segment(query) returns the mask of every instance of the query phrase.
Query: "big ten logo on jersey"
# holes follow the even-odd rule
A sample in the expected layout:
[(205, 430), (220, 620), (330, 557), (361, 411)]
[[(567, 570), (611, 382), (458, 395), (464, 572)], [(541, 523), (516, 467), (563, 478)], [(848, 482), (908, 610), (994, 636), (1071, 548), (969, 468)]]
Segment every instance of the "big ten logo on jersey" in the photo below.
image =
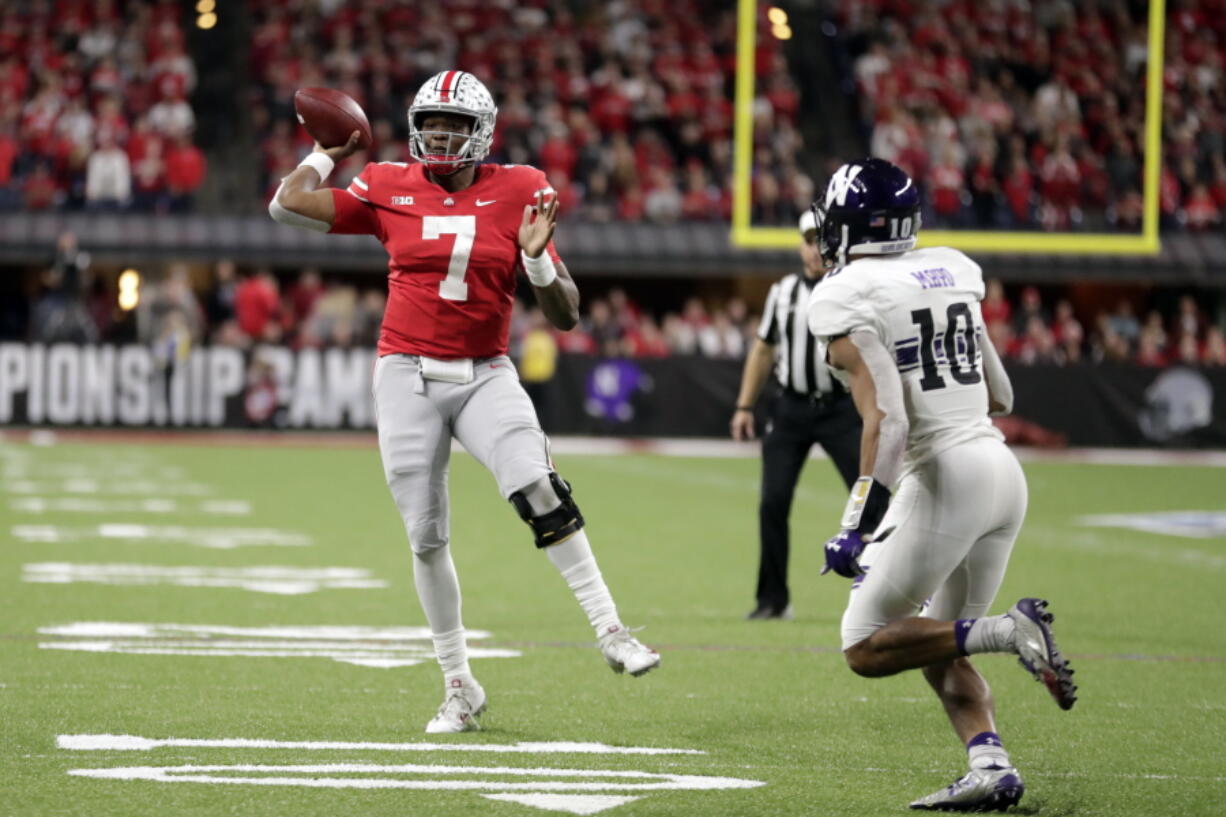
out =
[(414, 196), (393, 195), (391, 198), (391, 204), (394, 206), (410, 206), (414, 204)]

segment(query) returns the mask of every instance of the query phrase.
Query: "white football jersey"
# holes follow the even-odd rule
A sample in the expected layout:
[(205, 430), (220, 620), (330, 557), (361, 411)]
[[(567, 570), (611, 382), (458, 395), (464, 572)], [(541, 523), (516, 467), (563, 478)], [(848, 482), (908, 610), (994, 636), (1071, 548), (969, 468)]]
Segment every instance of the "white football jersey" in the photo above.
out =
[(988, 341), (979, 303), (985, 294), (981, 268), (964, 254), (951, 248), (939, 247), (914, 250), (887, 257), (861, 257), (825, 277), (812, 291), (807, 309), (811, 332), (824, 342), (858, 330), (874, 332), (893, 355), (900, 375), (909, 424), (906, 461), (907, 471), (929, 457), (963, 441), (980, 437), (1003, 438), (988, 419), (988, 391), (981, 364), (982, 344)]

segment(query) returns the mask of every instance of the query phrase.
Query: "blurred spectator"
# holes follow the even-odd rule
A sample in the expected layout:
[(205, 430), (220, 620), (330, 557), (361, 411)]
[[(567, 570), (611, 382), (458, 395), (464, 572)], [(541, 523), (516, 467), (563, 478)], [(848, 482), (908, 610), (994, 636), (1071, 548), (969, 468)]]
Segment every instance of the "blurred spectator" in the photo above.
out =
[(1108, 316), (1107, 320), (1111, 330), (1130, 346), (1138, 341), (1140, 333), (1140, 326), (1134, 314), (1132, 304), (1126, 299), (1120, 299), (1115, 312)]
[(1218, 327), (1210, 327), (1206, 333), (1205, 345), (1203, 355), (1203, 364), (1213, 366), (1226, 366), (1226, 337)]
[(745, 338), (740, 329), (734, 325), (725, 311), (716, 309), (712, 314), (710, 322), (698, 331), (698, 348), (704, 356), (716, 358), (742, 358), (745, 352)]
[[(152, 281), (147, 279), (143, 282), (140, 302), (137, 308), (137, 336), (143, 343), (154, 344), (167, 333), (165, 325), (169, 322), (181, 323), (190, 339), (199, 339), (203, 335), (204, 313), (192, 289), (188, 269), (181, 262), (170, 265), (162, 281)], [(171, 314), (178, 314), (177, 318), (171, 318)]]
[(117, 144), (110, 132), (104, 131), (99, 135), (97, 148), (90, 156), (87, 164), (85, 188), (85, 200), (90, 209), (117, 209), (126, 207), (131, 197), (132, 181), (128, 156)]
[(186, 212), (192, 208), (194, 194), (203, 182), (206, 170), (206, 162), (203, 152), (192, 143), (190, 135), (186, 133), (179, 133), (165, 159), (165, 176), (170, 199), (170, 209), (176, 212)]
[(235, 315), (236, 294), (238, 285), (235, 264), (231, 259), (224, 259), (217, 262), (214, 268), (214, 278), (206, 302), (206, 315), (210, 325), (217, 326), (232, 320)]
[(1023, 289), (1019, 307), (1013, 316), (1014, 332), (1018, 337), (1024, 337), (1029, 333), (1032, 319), (1037, 319), (1039, 323), (1045, 326), (1049, 323), (1049, 314), (1043, 306), (1038, 288), (1033, 286), (1028, 286)]
[[(234, 304), (234, 309), (239, 330), (249, 338), (259, 341), (271, 339), (270, 335), (274, 333), (279, 306), (278, 287), (276, 280), (268, 269), (261, 269), (244, 279), (236, 288)], [(281, 333), (275, 332), (276, 337)]]
[(30, 326), (33, 339), (45, 343), (67, 342), (78, 343), (96, 343), (100, 335), (85, 302), (85, 288), (91, 262), (90, 255), (79, 248), (75, 234), (66, 231), (57, 238), (56, 252), (52, 264), (43, 274), (40, 281), (41, 290), (32, 305)]
[(540, 308), (534, 305), (527, 309), (525, 317), (526, 329), (521, 342), (518, 368), (521, 381), (542, 420), (542, 426), (547, 429), (553, 421), (552, 409), (548, 397), (548, 383), (553, 377), (557, 366), (558, 347), (548, 322)]

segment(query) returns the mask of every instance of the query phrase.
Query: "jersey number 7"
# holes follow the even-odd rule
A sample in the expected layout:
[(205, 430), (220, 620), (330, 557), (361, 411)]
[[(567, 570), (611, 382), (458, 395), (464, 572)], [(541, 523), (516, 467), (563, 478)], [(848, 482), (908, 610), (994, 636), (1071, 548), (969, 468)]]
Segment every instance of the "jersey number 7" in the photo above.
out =
[(468, 264), (475, 238), (476, 215), (456, 215), (454, 216), (425, 216), (422, 220), (424, 240), (438, 239), (443, 235), (454, 235), (455, 239), (446, 277), (439, 283), (439, 294), (441, 298), (453, 301), (467, 301), (468, 289), (465, 279)]
[[(949, 305), (946, 316), (946, 323), (942, 344), (950, 375), (960, 384), (968, 385), (980, 382), (981, 375), (976, 365), (975, 329), (969, 305), (963, 302), (956, 302)], [(931, 309), (927, 308), (911, 312), (912, 321), (920, 328), (920, 353), (923, 375), (919, 382), (923, 392), (946, 388), (946, 381), (938, 372), (934, 348), (935, 328)], [(957, 336), (960, 332), (963, 338), (967, 364), (965, 368), (959, 360)]]

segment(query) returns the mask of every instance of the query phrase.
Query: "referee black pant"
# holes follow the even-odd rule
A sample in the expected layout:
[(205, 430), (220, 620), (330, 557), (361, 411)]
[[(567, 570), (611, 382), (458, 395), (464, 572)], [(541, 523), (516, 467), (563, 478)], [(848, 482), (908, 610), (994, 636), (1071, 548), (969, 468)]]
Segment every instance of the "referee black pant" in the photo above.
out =
[(782, 611), (790, 602), (787, 577), (790, 545), (788, 522), (796, 486), (812, 445), (817, 443), (827, 452), (849, 489), (859, 475), (861, 421), (850, 395), (841, 392), (819, 402), (785, 389), (779, 395), (772, 408), (770, 422), (762, 443), (763, 466), (759, 512), (760, 534), (760, 563), (756, 597), (758, 606)]

